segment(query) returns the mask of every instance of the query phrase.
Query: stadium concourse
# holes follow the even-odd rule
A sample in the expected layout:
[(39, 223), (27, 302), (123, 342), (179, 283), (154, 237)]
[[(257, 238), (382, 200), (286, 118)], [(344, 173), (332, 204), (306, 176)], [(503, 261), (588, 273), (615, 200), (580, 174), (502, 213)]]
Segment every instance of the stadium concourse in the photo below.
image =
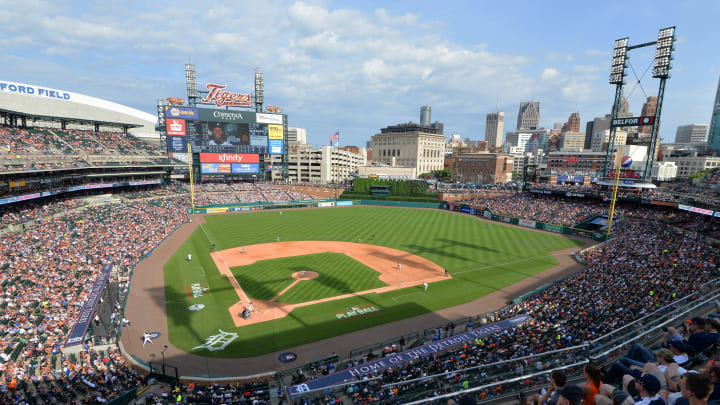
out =
[[(123, 318), (122, 306), (129, 270), (176, 229), (189, 221), (183, 208), (188, 205), (187, 186), (178, 182), (163, 186), (118, 192), (110, 202), (89, 206), (73, 198), (24, 203), (10, 210), (2, 217), (3, 233), (0, 239), (0, 357), (0, 402), (61, 403), (73, 400), (94, 403), (107, 401), (130, 389), (141, 389), (147, 382), (144, 371), (134, 370), (114, 345), (119, 328), (132, 327), (133, 320)], [(648, 331), (634, 321), (654, 314), (663, 307), (670, 315), (665, 320), (686, 315), (681, 310), (690, 306), (718, 287), (717, 220), (665, 207), (622, 204), (616, 209), (620, 219), (611, 240), (577, 255), (587, 266), (581, 271), (517, 303), (463, 324), (426, 325), (437, 339), (486, 323), (525, 313), (533, 319), (523, 325), (365, 377), (367, 381), (309, 395), (308, 402), (325, 403), (346, 399), (360, 404), (407, 402), (407, 398), (443, 397), (466, 389), (477, 401), (546, 385), (545, 376), (512, 380), (567, 365), (569, 374), (578, 370), (571, 365), (587, 358), (587, 351), (570, 351), (633, 323), (630, 333), (613, 333), (631, 343)], [(472, 203), (531, 220), (570, 223), (607, 211), (607, 205), (597, 201), (509, 193), (485, 199), (475, 199)], [(119, 296), (99, 323), (106, 326), (106, 336), (98, 336), (77, 355), (65, 355), (59, 350), (103, 264), (111, 261), (117, 268)], [(208, 402), (214, 398), (233, 403), (269, 403), (269, 384), (259, 382), (246, 385), (216, 386), (197, 383), (169, 388), (146, 401), (176, 399), (180, 393), (183, 402)], [(300, 197), (273, 185), (215, 184), (200, 187), (201, 203), (280, 200)], [(283, 384), (295, 384), (402, 349), (400, 340), (396, 346), (357, 356), (312, 364), (295, 370), (292, 375), (278, 375)], [(717, 198), (717, 189), (707, 188), (707, 198)], [(708, 183), (717, 184), (714, 173)], [(717, 330), (708, 334), (717, 340)]]

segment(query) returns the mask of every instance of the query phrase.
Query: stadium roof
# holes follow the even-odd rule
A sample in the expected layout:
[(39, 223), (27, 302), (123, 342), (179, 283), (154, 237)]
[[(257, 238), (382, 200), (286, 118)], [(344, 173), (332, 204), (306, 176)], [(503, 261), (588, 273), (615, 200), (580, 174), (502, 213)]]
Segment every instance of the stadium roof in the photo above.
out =
[(54, 122), (69, 122), (83, 124), (88, 124), (108, 126), (114, 126), (124, 128), (135, 128), (142, 127), (142, 125), (136, 124), (117, 122), (112, 122), (77, 118), (54, 116), (31, 114), (15, 111), (3, 109), (0, 109), (0, 116), (11, 115)]

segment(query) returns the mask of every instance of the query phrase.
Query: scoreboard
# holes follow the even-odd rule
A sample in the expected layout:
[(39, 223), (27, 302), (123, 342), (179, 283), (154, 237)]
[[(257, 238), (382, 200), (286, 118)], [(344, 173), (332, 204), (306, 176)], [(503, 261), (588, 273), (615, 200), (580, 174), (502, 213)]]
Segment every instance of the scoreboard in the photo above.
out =
[(186, 153), (188, 144), (194, 153), (258, 154), (284, 154), (284, 116), (280, 114), (257, 113), (250, 111), (246, 111), (166, 106), (165, 111), (165, 119), (167, 135), (167, 148), (170, 153)]

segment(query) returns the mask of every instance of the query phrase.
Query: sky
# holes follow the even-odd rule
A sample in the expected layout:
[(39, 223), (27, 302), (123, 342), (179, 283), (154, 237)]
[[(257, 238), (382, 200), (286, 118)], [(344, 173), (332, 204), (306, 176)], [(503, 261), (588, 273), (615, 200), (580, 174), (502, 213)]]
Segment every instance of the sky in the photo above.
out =
[[(587, 120), (610, 113), (615, 87), (607, 83), (613, 40), (627, 36), (631, 45), (654, 41), (660, 28), (677, 25), (677, 40), (671, 80), (667, 82), (660, 135), (666, 143), (674, 141), (677, 125), (708, 123), (720, 72), (720, 54), (717, 41), (720, 1), (527, 1), (497, 2), (475, 1), (276, 1), (145, 1), (61, 2), (0, 0), (0, 80), (47, 86), (106, 99), (154, 114), (157, 101), (169, 97), (185, 98), (184, 63), (196, 63), (199, 88), (208, 83), (226, 84), (234, 92), (252, 93), (255, 67), (265, 75), (265, 105), (279, 106), (288, 116), (289, 125), (308, 129), (308, 144), (329, 144), (329, 136), (339, 130), (341, 145), (364, 145), (380, 128), (410, 121), (418, 122), (422, 105), (432, 106), (432, 120), (445, 123), (445, 136), (455, 133), (473, 140), (483, 140), (487, 112), (505, 111), (505, 132), (514, 130), (520, 101), (540, 101), (540, 126), (552, 128), (555, 122), (565, 122), (571, 113), (580, 112), (583, 132)], [(637, 117), (647, 96), (657, 95), (659, 81), (644, 73), (653, 60), (654, 46), (632, 51), (625, 92)]]

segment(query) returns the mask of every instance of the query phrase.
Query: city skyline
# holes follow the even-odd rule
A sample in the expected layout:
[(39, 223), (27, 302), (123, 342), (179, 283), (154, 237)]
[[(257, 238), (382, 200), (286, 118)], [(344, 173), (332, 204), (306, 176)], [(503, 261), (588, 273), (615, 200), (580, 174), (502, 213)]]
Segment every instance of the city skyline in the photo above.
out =
[[(213, 3), (207, 6), (192, 2), (154, 3), (70, 3), (66, 6), (39, 1), (18, 3), (3, 1), (0, 22), (4, 27), (1, 79), (58, 88), (102, 98), (154, 113), (156, 100), (168, 97), (185, 97), (184, 65), (189, 59), (198, 66), (198, 86), (211, 82), (226, 84), (231, 91), (252, 92), (253, 69), (258, 66), (265, 75), (265, 105), (279, 105), (289, 116), (289, 125), (307, 129), (309, 144), (327, 144), (330, 135), (340, 129), (340, 145), (362, 145), (385, 126), (418, 120), (418, 109), (424, 105), (432, 107), (433, 119), (444, 123), (446, 134), (457, 133), (474, 140), (484, 139), (486, 113), (505, 111), (505, 132), (513, 131), (520, 102), (531, 100), (540, 102), (540, 127), (552, 128), (553, 122), (565, 122), (572, 112), (580, 112), (582, 129), (587, 121), (610, 113), (614, 88), (607, 83), (613, 39), (629, 36), (631, 45), (654, 40), (658, 29), (676, 24), (678, 36), (672, 74), (667, 87), (660, 137), (672, 143), (677, 126), (693, 123), (709, 123), (720, 69), (720, 57), (713, 52), (713, 39), (701, 28), (712, 24), (712, 16), (720, 13), (720, 4), (658, 2), (653, 10), (644, 10), (642, 20), (634, 13), (617, 13), (613, 4), (583, 5), (579, 11), (565, 6), (577, 3), (559, 2), (552, 8), (526, 1), (518, 5), (494, 5), (490, 8), (470, 2), (456, 2), (440, 7), (429, 2), (299, 2), (278, 2), (237, 4)], [(631, 111), (639, 112), (647, 97), (657, 95), (657, 80), (645, 78), (639, 87), (630, 68), (626, 89)], [(649, 48), (632, 53), (633, 70), (641, 77), (655, 52)], [(516, 21), (530, 18), (542, 21), (562, 21), (563, 25), (544, 30), (534, 25), (524, 26)], [(471, 23), (477, 13), (483, 14), (486, 24)]]

